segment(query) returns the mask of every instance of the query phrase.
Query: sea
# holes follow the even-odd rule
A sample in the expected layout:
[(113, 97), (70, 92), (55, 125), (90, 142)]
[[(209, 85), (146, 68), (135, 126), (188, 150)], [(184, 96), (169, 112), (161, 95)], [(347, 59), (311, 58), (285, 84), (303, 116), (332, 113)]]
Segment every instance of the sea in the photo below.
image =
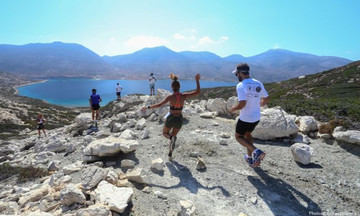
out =
[[(116, 86), (118, 82), (123, 88), (121, 95), (122, 97), (131, 94), (142, 94), (146, 95), (150, 94), (149, 84), (148, 80), (103, 80), (79, 78), (54, 78), (46, 81), (23, 86), (17, 88), (20, 95), (43, 100), (49, 103), (69, 107), (83, 107), (89, 105), (89, 98), (91, 94), (91, 90), (95, 88), (102, 99), (101, 106), (103, 106), (116, 99)], [(233, 82), (228, 82), (206, 81), (200, 80), (201, 88), (208, 88), (224, 86), (234, 86), (234, 91), (237, 83)], [(182, 92), (196, 89), (196, 84), (195, 80), (180, 80), (181, 86), (180, 92)], [(157, 80), (155, 87), (155, 92), (159, 88), (171, 91), (171, 79), (167, 80)]]

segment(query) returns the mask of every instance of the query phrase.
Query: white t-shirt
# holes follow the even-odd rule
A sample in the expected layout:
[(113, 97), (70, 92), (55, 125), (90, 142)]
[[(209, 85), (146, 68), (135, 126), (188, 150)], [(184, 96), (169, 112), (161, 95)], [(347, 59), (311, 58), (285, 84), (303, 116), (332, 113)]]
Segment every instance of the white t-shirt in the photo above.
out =
[(155, 76), (149, 76), (149, 83), (151, 84), (155, 84), (156, 79)]
[(121, 92), (122, 88), (123, 89), (121, 85), (117, 85), (116, 88), (116, 92)]
[(248, 78), (243, 80), (239, 82), (236, 88), (238, 97), (238, 101), (241, 101), (246, 100), (246, 104), (245, 107), (240, 110), (240, 112), (239, 119), (242, 121), (252, 123), (257, 121), (260, 120), (261, 115), (260, 110), (260, 104), (261, 98), (269, 97), (268, 96), (268, 94), (266, 90), (261, 82), (257, 80), (252, 78)]

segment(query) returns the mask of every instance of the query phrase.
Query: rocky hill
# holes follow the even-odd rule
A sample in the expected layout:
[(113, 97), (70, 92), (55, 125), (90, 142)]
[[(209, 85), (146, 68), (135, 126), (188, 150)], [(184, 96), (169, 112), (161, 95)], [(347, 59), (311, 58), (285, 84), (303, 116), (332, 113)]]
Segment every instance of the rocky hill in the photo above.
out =
[(50, 129), (61, 127), (70, 123), (79, 112), (79, 110), (72, 108), (67, 108), (50, 104), (43, 101), (22, 96), (16, 95), (16, 86), (25, 85), (34, 82), (16, 75), (0, 72), (0, 106), (1, 110), (0, 115), (0, 139), (6, 139), (10, 137), (26, 136), (26, 131), (28, 132), (35, 129), (37, 124), (36, 119), (39, 113), (43, 114), (47, 121), (47, 127)]
[[(269, 106), (281, 106), (285, 111), (299, 116), (306, 115), (313, 116), (319, 121), (328, 122), (333, 120), (340, 121), (345, 128), (360, 130), (360, 60), (347, 65), (319, 73), (300, 77), (280, 82), (264, 84), (271, 98)], [(225, 99), (236, 95), (235, 87), (218, 87), (220, 88), (203, 89), (199, 98), (203, 99), (208, 98), (214, 98), (221, 97)]]
[(168, 107), (141, 112), (140, 108), (146, 105), (155, 103), (163, 99), (169, 92), (159, 89), (156, 96), (126, 96), (120, 101), (114, 101), (104, 108), (97, 128), (92, 126), (90, 113), (82, 113), (75, 118), (71, 125), (49, 131), (46, 137), (38, 138), (36, 131), (24, 131), (26, 138), (14, 138), (0, 143), (0, 214), (11, 215), (56, 215), (69, 216), (102, 215), (106, 216), (115, 215), (149, 216), (156, 215), (246, 215), (250, 216), (265, 215), (316, 215), (333, 214), (356, 215), (360, 214), (360, 203), (358, 197), (360, 190), (360, 174), (357, 169), (360, 162), (360, 132), (339, 127), (332, 131), (323, 130), (322, 124), (310, 116), (297, 116), (289, 114), (279, 107), (265, 108), (260, 123), (254, 132), (255, 145), (265, 151), (267, 155), (259, 168), (252, 169), (243, 160), (244, 148), (234, 140), (235, 115), (227, 111), (229, 107), (236, 103), (236, 98), (232, 97), (226, 100), (220, 98), (201, 100), (194, 100), (186, 104), (183, 113), (186, 121), (179, 134), (173, 160), (168, 162), (168, 140), (162, 137), (163, 118), (168, 111)]

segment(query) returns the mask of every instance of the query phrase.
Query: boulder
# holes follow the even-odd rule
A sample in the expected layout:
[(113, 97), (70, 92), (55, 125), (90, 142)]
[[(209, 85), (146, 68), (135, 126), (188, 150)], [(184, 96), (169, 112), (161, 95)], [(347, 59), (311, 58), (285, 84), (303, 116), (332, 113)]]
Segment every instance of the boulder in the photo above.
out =
[(227, 112), (226, 103), (224, 99), (220, 98), (217, 98), (213, 99), (209, 99), (206, 104), (207, 111), (208, 110), (212, 112), (217, 112), (219, 114), (226, 114)]
[(84, 149), (83, 154), (85, 155), (104, 156), (109, 156), (114, 155), (120, 152), (127, 153), (131, 152), (136, 150), (136, 149), (139, 145), (138, 141), (134, 140), (128, 140), (121, 138), (117, 138), (113, 136), (109, 136), (109, 137), (93, 141)]
[(136, 168), (134, 169), (128, 170), (124, 177), (124, 178), (134, 182), (141, 183), (149, 183), (149, 181), (148, 176), (144, 174), (142, 169), (140, 168)]
[(314, 151), (313, 148), (306, 144), (300, 143), (295, 143), (290, 147), (293, 157), (295, 161), (305, 165), (309, 164)]
[(198, 157), (197, 164), (196, 170), (197, 169), (198, 170), (202, 170), (206, 169), (206, 165), (204, 161), (201, 157)]
[(262, 111), (262, 115), (259, 123), (256, 127), (252, 134), (253, 137), (258, 139), (265, 140), (270, 140), (276, 138), (288, 137), (292, 135), (297, 134), (299, 130), (294, 120), (294, 116), (288, 114), (280, 107), (276, 107), (272, 108), (269, 108)]
[(129, 129), (125, 129), (127, 130), (123, 131), (119, 137), (120, 138), (128, 140), (132, 140), (136, 139), (138, 135), (134, 132)]
[(311, 131), (314, 131), (318, 129), (317, 124), (317, 123), (314, 117), (310, 116), (301, 116), (297, 121), (299, 125), (299, 130), (302, 132), (307, 133)]
[(202, 118), (207, 118), (212, 119), (216, 117), (217, 115), (217, 113), (215, 112), (203, 112), (205, 113), (201, 113), (200, 116)]
[(66, 188), (61, 191), (60, 196), (60, 200), (61, 204), (69, 206), (73, 204), (78, 204), (76, 203), (82, 204), (86, 202), (86, 198), (85, 196), (80, 189), (75, 187), (75, 185), (71, 184), (70, 184), (66, 186)]
[(228, 114), (233, 115), (237, 115), (239, 114), (239, 110), (233, 111), (235, 112), (230, 112), (230, 109), (239, 103), (238, 101), (238, 97), (234, 96), (233, 96), (229, 98), (226, 103), (226, 107)]
[[(109, 183), (105, 181), (101, 181), (96, 189), (95, 188), (94, 194), (96, 202), (108, 206), (111, 210), (122, 214), (130, 201), (133, 194), (133, 189), (131, 188), (122, 187), (120, 188)], [(116, 194), (116, 196), (113, 195)]]
[(107, 170), (105, 170), (101, 168), (94, 166), (92, 166), (82, 170), (81, 177), (81, 182), (82, 186), (85, 190), (89, 190), (97, 186), (99, 182), (100, 182), (106, 178), (107, 174)]
[(137, 130), (141, 130), (145, 128), (146, 124), (146, 120), (143, 118), (142, 118), (136, 123), (135, 128)]
[(129, 160), (130, 159), (125, 159), (121, 161), (121, 168), (134, 168), (135, 166), (135, 161)]
[(333, 136), (336, 140), (350, 143), (360, 145), (360, 131), (354, 130), (349, 130), (347, 131), (337, 131), (333, 133)]

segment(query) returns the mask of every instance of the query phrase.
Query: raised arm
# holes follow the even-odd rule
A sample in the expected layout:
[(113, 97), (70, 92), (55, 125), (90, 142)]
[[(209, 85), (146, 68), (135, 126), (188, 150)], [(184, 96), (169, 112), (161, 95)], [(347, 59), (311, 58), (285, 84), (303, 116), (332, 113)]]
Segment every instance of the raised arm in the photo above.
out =
[(190, 92), (182, 94), (186, 97), (184, 98), (189, 98), (194, 97), (200, 94), (201, 90), (200, 85), (200, 81), (199, 83), (201, 76), (200, 74), (196, 74), (195, 77), (197, 87), (195, 91)]

